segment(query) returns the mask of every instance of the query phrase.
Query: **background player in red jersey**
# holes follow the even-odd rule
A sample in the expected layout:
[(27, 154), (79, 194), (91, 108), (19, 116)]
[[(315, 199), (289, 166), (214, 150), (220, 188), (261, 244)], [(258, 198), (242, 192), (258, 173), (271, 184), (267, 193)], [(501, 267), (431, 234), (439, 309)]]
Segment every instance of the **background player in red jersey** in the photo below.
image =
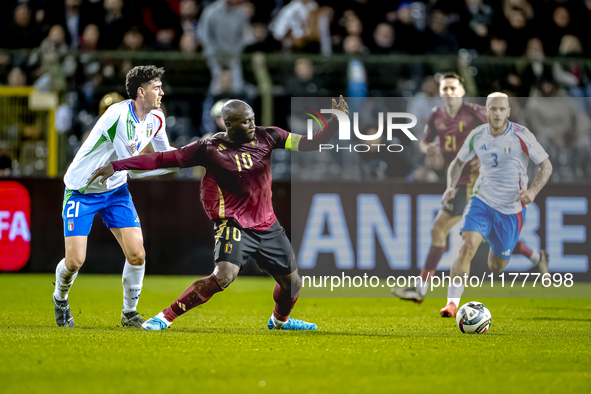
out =
[[(460, 75), (452, 72), (443, 73), (439, 83), (440, 96), (444, 99), (444, 105), (434, 108), (425, 128), (424, 141), (420, 141), (420, 151), (426, 155), (442, 154), (444, 159), (446, 172), (450, 164), (455, 158), (469, 133), (475, 128), (482, 124), (487, 123), (485, 107), (475, 104), (462, 102), (465, 92)], [(435, 273), (438, 264), (446, 250), (446, 240), (453, 226), (461, 219), (465, 207), (472, 194), (472, 188), (479, 174), (480, 161), (476, 158), (464, 167), (457, 185), (455, 195), (437, 214), (431, 231), (432, 243), (425, 265), (420, 274), (423, 281), (422, 286), (403, 288), (393, 288), (392, 293), (403, 300), (408, 300), (420, 303), (424, 300), (430, 280)], [(542, 274), (548, 272), (548, 254), (543, 250), (534, 252), (520, 240), (512, 254), (522, 254), (529, 258), (539, 269)], [(437, 136), (440, 141), (434, 141)]]
[[(117, 171), (127, 169), (153, 169), (160, 168), (202, 166), (206, 168), (206, 174), (201, 184), (200, 198), (206, 212), (215, 224), (215, 245), (214, 254), (216, 268), (210, 276), (197, 280), (170, 306), (143, 324), (144, 330), (164, 330), (179, 316), (193, 308), (208, 301), (216, 293), (221, 291), (233, 282), (250, 255), (254, 257), (259, 267), (270, 273), (277, 282), (273, 294), (275, 308), (268, 322), (268, 329), (313, 330), (318, 327), (314, 324), (288, 318), (298, 298), (301, 281), (291, 245), (273, 211), (271, 196), (271, 153), (273, 149), (285, 149), (307, 151), (318, 149), (320, 144), (329, 142), (339, 128), (332, 117), (327, 126), (316, 132), (310, 141), (306, 136), (295, 135), (276, 127), (255, 127), (254, 112), (249, 105), (239, 100), (229, 100), (221, 110), (227, 132), (215, 134), (211, 139), (198, 141), (171, 152), (159, 152), (113, 162), (95, 171), (91, 179), (102, 176), (102, 183)], [(341, 95), (338, 104), (333, 98), (332, 107), (348, 114), (348, 106)]]

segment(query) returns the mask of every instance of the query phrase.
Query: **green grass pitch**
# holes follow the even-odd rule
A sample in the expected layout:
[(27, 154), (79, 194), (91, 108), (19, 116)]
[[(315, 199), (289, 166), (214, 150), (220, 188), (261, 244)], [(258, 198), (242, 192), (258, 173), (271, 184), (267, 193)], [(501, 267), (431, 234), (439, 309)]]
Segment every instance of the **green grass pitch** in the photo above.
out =
[[(591, 392), (591, 304), (588, 299), (479, 299), (490, 308), (493, 318), (491, 330), (486, 335), (464, 335), (456, 328), (454, 320), (440, 318), (437, 311), (445, 304), (443, 299), (428, 299), (420, 306), (395, 299), (299, 299), (292, 316), (319, 324), (318, 332), (293, 332), (269, 331), (265, 326), (274, 306), (272, 298), (273, 280), (265, 278), (240, 278), (225, 291), (215, 295), (211, 301), (179, 318), (171, 328), (163, 332), (143, 332), (137, 329), (120, 327), (119, 317), (122, 301), (121, 277), (116, 275), (107, 276), (79, 275), (69, 297), (76, 324), (75, 328), (58, 328), (55, 324), (51, 298), (53, 275), (0, 275), (1, 310), (0, 315), (0, 393), (131, 393), (150, 392), (169, 393), (184, 392), (209, 394), (228, 393), (303, 393), (481, 392), (490, 393)], [(147, 318), (169, 305), (195, 279), (190, 277), (149, 277), (145, 279), (139, 310)]]

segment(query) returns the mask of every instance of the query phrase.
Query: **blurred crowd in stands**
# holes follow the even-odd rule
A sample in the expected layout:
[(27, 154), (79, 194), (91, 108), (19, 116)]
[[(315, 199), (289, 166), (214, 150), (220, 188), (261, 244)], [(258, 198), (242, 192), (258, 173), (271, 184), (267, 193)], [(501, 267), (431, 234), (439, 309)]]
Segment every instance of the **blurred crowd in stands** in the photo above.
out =
[(36, 48), (41, 45), (81, 51), (110, 50), (202, 51), (209, 56), (221, 52), (238, 55), (242, 50), (272, 52), (286, 49), (304, 52), (342, 52), (430, 54), (456, 54), (459, 48), (473, 49), (482, 54), (502, 52), (510, 56), (523, 56), (530, 39), (536, 37), (544, 43), (545, 55), (552, 56), (559, 54), (562, 37), (572, 35), (581, 39), (579, 51), (591, 55), (591, 38), (586, 32), (586, 24), (591, 18), (591, 2), (587, 0), (369, 0), (277, 0), (273, 1), (249, 0), (2, 0), (0, 7), (2, 33), (0, 46), (4, 48)]
[[(591, 35), (585, 30), (591, 18), (591, 0), (273, 0), (4, 0), (0, 2), (0, 85), (17, 86), (33, 85), (40, 91), (58, 91), (60, 104), (56, 117), (57, 130), (66, 136), (70, 160), (99, 115), (100, 99), (113, 90), (126, 97), (123, 83), (126, 72), (135, 65), (152, 63), (166, 68), (163, 103), (172, 144), (179, 146), (222, 129), (216, 121), (220, 99), (238, 98), (251, 102), (257, 114), (261, 112), (260, 95), (252, 64), (245, 59), (259, 51), (276, 60), (269, 63), (274, 101), (274, 125), (290, 129), (290, 97), (359, 96), (358, 107), (365, 110), (363, 97), (402, 97), (400, 110), (412, 112), (424, 122), (432, 107), (439, 104), (436, 73), (456, 69), (466, 80), (466, 90), (471, 97), (485, 96), (492, 91), (506, 91), (512, 98), (513, 120), (528, 125), (550, 152), (555, 168), (553, 181), (571, 182), (591, 179), (590, 137), (591, 92)], [(285, 178), (291, 173), (314, 179), (405, 178), (409, 180), (435, 181), (443, 176), (436, 163), (427, 163), (410, 144), (390, 165), (391, 155), (360, 158), (359, 171), (348, 168), (356, 159), (325, 165), (323, 170), (311, 173), (299, 170), (314, 161), (284, 152), (275, 154), (275, 178)], [(154, 52), (154, 58), (137, 58), (137, 53)]]

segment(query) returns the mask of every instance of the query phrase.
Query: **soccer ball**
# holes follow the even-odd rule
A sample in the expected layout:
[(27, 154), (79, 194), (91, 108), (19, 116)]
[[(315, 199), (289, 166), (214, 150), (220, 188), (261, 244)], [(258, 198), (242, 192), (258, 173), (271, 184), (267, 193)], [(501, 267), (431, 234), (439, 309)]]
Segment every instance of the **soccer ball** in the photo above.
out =
[(458, 327), (463, 333), (474, 334), (482, 334), (487, 332), (492, 322), (491, 313), (485, 305), (479, 302), (473, 301), (465, 304), (457, 311), (456, 322)]

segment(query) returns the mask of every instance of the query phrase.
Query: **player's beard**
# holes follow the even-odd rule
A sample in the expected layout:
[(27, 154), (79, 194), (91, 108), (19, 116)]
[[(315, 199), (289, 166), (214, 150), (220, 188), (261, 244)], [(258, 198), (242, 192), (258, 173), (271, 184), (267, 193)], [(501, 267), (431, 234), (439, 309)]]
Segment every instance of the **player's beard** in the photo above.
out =
[(489, 120), (489, 122), (493, 127), (496, 131), (500, 131), (507, 122), (508, 118), (504, 118), (500, 120), (495, 120), (493, 119)]
[(241, 131), (240, 133), (236, 133), (235, 135), (239, 141), (236, 141), (243, 144), (245, 143), (248, 143), (254, 140), (254, 138), (255, 134), (252, 135), (252, 137), (251, 139), (249, 135), (250, 131), (249, 129), (241, 129)]
[(251, 130), (249, 129), (247, 129), (245, 135), (244, 134), (245, 142), (250, 142), (254, 140), (256, 132), (253, 128), (252, 132), (252, 136), (251, 134)]

